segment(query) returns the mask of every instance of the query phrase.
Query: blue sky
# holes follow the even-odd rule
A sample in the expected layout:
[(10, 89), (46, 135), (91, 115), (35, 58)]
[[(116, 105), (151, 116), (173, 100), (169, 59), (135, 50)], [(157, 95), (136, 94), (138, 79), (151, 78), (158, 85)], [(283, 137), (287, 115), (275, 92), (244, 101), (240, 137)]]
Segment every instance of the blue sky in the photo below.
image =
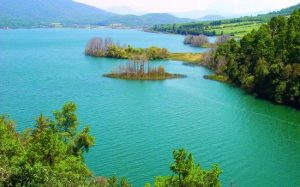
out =
[(237, 14), (246, 13), (251, 13), (264, 11), (275, 10), (287, 7), (295, 4), (300, 3), (300, 0), (75, 0), (75, 1), (87, 4), (101, 8), (106, 9), (110, 7), (123, 6), (129, 7), (133, 9), (148, 12), (182, 12), (196, 10), (202, 10), (200, 11), (209, 10), (215, 10), (219, 12), (224, 12)]

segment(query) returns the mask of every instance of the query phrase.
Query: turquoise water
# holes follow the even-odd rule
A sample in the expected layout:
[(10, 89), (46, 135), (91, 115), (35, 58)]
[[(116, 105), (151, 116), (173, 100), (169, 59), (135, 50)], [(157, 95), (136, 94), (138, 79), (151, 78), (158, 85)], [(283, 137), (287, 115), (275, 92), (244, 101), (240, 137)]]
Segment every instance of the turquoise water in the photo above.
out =
[(238, 89), (228, 85), (203, 79), (203, 75), (211, 73), (204, 68), (184, 66), (181, 62), (167, 61), (153, 62), (157, 64), (163, 64), (168, 72), (186, 74), (187, 78), (156, 82), (152, 81), (128, 81), (104, 78), (101, 75), (112, 71), (125, 60), (101, 59), (84, 56), (83, 51), (85, 44), (91, 37), (98, 36), (104, 37), (109, 36), (123, 44), (129, 44), (139, 47), (147, 47), (153, 45), (165, 47), (174, 52), (195, 52), (205, 50), (182, 45), (183, 37), (175, 35), (155, 34), (132, 30), (109, 30), (36, 29), (32, 30), (0, 30), (0, 113), (8, 114), (18, 122), (18, 130), (33, 126), (35, 117), (41, 112), (50, 115), (52, 111), (59, 108), (67, 101), (74, 101), (78, 106), (78, 113), (81, 123), (91, 125), (93, 135), (96, 136), (97, 144), (86, 157), (87, 162), (95, 175), (109, 176), (114, 174), (127, 177), (136, 186), (142, 186), (145, 182), (153, 182), (153, 176), (170, 174), (169, 169), (169, 164), (172, 160), (171, 153), (174, 148), (184, 147), (194, 154), (195, 160), (200, 162), (205, 168), (214, 163), (219, 163), (223, 171), (221, 179), (224, 187), (232, 184), (240, 186), (300, 186), (300, 112), (290, 108), (271, 104), (265, 101), (257, 100)]

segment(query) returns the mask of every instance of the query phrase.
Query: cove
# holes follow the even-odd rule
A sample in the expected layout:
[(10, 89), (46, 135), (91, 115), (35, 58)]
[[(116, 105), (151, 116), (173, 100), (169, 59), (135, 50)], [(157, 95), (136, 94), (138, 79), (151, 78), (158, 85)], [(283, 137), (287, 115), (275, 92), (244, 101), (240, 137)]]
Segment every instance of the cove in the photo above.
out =
[(282, 106), (274, 105), (266, 101), (258, 100), (237, 88), (224, 84), (204, 79), (203, 75), (210, 74), (209, 70), (199, 67), (184, 66), (182, 62), (168, 61), (155, 61), (156, 65), (164, 65), (168, 72), (186, 74), (187, 78), (161, 81), (129, 81), (105, 78), (101, 75), (110, 72), (126, 61), (113, 59), (86, 57), (83, 52), (86, 42), (94, 36), (111, 37), (122, 44), (128, 44), (138, 47), (147, 47), (154, 45), (167, 48), (172, 52), (200, 52), (206, 50), (187, 46), (182, 44), (184, 36), (149, 33), (136, 30), (116, 30), (54, 29), (33, 29), (29, 30), (0, 30), (0, 114), (7, 114), (17, 121), (19, 131), (33, 126), (35, 117), (42, 112), (49, 116), (52, 111), (61, 107), (66, 101), (74, 101), (78, 106), (78, 115), (81, 123), (91, 125), (92, 134), (96, 137), (96, 145), (85, 158), (95, 175), (109, 176), (114, 174), (127, 177), (137, 187), (153, 181), (153, 176), (169, 174), (169, 165), (172, 157), (171, 153), (173, 149), (183, 147), (192, 152), (197, 162), (201, 162), (203, 167), (208, 167), (214, 163), (219, 163), (223, 173), (221, 177), (223, 186), (228, 186), (232, 184), (240, 186), (300, 186), (300, 112), (294, 109)]

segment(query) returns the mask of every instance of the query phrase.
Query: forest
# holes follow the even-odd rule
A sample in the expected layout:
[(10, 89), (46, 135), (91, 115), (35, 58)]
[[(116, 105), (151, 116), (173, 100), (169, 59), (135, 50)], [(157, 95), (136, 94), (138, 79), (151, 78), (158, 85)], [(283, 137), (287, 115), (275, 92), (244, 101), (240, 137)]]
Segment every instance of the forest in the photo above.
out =
[(257, 97), (267, 99), (276, 103), (289, 105), (300, 109), (300, 22), (300, 10), (295, 10), (290, 17), (278, 16), (271, 19), (269, 23), (262, 25), (258, 30), (254, 30), (250, 33), (246, 35), (240, 40), (231, 40), (221, 45), (216, 49), (209, 52), (204, 58), (204, 64), (215, 70), (218, 78), (225, 77), (224, 80), (228, 80), (234, 84), (257, 96)]
[[(116, 176), (107, 177), (99, 176), (95, 176), (85, 164), (84, 157), (95, 144), (95, 139), (90, 133), (90, 127), (83, 127), (81, 131), (78, 130), (80, 125), (76, 114), (77, 107), (74, 103), (70, 102), (64, 105), (62, 109), (54, 112), (52, 118), (40, 114), (37, 118), (33, 128), (24, 130), (23, 132), (17, 132), (15, 123), (11, 119), (6, 116), (0, 116), (0, 186), (30, 186), (34, 187), (43, 186), (61, 186), (72, 187), (76, 186), (109, 187), (132, 187), (131, 183), (124, 177), (119, 178)], [(173, 150), (173, 162), (170, 166), (173, 176), (159, 176), (155, 177), (153, 187), (190, 187), (194, 186), (213, 187), (220, 187), (220, 182), (219, 177), (222, 172), (217, 165), (212, 166), (211, 169), (205, 170), (199, 164), (195, 163), (192, 154), (183, 149)], [(151, 187), (152, 183), (148, 183), (144, 186)]]

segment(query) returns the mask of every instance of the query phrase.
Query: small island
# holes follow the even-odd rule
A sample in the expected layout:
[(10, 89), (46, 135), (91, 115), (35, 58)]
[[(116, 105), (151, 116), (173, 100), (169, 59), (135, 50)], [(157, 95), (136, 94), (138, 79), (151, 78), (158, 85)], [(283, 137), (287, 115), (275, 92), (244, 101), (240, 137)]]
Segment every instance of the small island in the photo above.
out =
[(117, 71), (114, 71), (108, 74), (104, 74), (103, 77), (114, 78), (132, 80), (164, 80), (168, 79), (181, 78), (185, 77), (185, 75), (177, 74), (173, 74), (166, 72), (164, 66), (152, 67), (149, 60), (154, 60), (169, 59), (170, 55), (167, 49), (163, 48), (154, 47), (144, 48), (135, 48), (129, 45), (123, 47), (119, 44), (114, 42), (109, 38), (101, 39), (103, 38), (92, 38), (88, 43), (85, 50), (85, 54), (89, 56), (100, 57), (105, 57), (121, 59), (130, 59), (125, 65), (120, 65)]
[(109, 74), (105, 74), (103, 75), (104, 77), (130, 80), (162, 80), (178, 78), (184, 78), (185, 76), (186, 75), (177, 74), (173, 74), (166, 72), (163, 66), (153, 67), (151, 67), (150, 63), (146, 54), (136, 54), (131, 57), (129, 62), (127, 62), (127, 64), (119, 66), (118, 70), (113, 72)]
[(130, 45), (125, 45), (121, 46), (118, 42), (116, 43), (110, 38), (104, 38), (104, 39), (97, 37), (95, 37), (90, 40), (87, 44), (85, 50), (85, 55), (89, 56), (98, 57), (104, 57), (122, 59), (130, 59), (132, 56), (141, 54), (145, 54), (149, 60), (157, 60), (168, 59), (170, 55), (170, 54), (167, 49), (163, 48), (155, 47), (154, 46), (147, 48), (137, 48), (133, 47)]
[(95, 37), (90, 40), (87, 44), (85, 50), (85, 55), (89, 56), (98, 57), (102, 57), (122, 59), (130, 59), (133, 55), (145, 54), (148, 60), (167, 60), (184, 61), (186, 65), (201, 65), (203, 58), (203, 54), (199, 53), (191, 53), (187, 52), (183, 53), (171, 53), (166, 49), (153, 46), (148, 48), (135, 48), (130, 45), (126, 46), (126, 45), (122, 46), (118, 43), (114, 43), (111, 38), (106, 38), (102, 39), (102, 38)]

